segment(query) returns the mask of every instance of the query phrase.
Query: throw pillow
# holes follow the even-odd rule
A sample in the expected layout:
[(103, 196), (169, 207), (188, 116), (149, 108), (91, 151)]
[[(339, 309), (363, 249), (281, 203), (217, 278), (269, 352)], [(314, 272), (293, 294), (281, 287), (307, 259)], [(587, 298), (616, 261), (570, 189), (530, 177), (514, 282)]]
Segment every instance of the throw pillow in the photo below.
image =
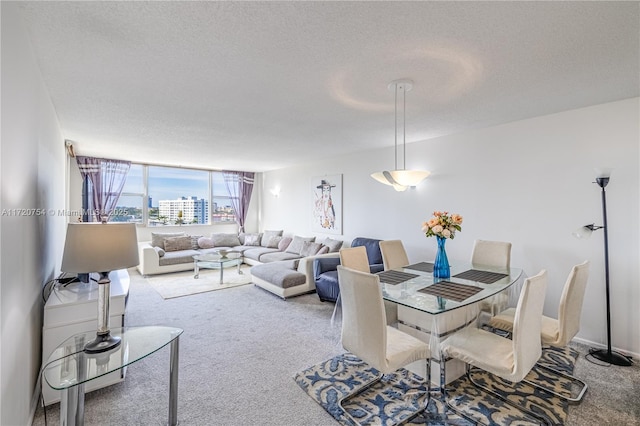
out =
[[(266, 247), (269, 248), (279, 248), (279, 244), (283, 237), (279, 236), (272, 236), (267, 243)], [(263, 244), (264, 242), (264, 236), (263, 238)]]
[(155, 247), (159, 247), (165, 250), (164, 241), (166, 238), (182, 236), (183, 236), (187, 235), (183, 232), (175, 233), (153, 233), (152, 231), (151, 236), (151, 246)]
[(301, 255), (305, 257), (307, 256), (311, 256), (316, 255), (318, 251), (322, 248), (322, 244), (308, 241), (303, 241), (302, 250), (301, 248), (300, 255)]
[(343, 245), (343, 241), (332, 239), (330, 238), (326, 238), (322, 244), (328, 247), (329, 248), (329, 252), (338, 252), (342, 246)]
[(191, 249), (191, 236), (180, 236), (178, 237), (165, 238), (164, 242), (165, 248), (163, 249), (167, 252), (177, 251), (182, 250), (187, 250)]
[(212, 239), (207, 237), (202, 237), (198, 239), (197, 244), (198, 242), (198, 247), (202, 249), (214, 248), (215, 246)]
[(159, 257), (163, 257), (165, 254), (165, 250), (162, 249), (162, 248), (155, 246), (153, 248), (157, 253)]
[(315, 242), (315, 237), (308, 237), (294, 236), (292, 241), (290, 245), (287, 247), (286, 252), (297, 254), (299, 254), (303, 247), (303, 243), (306, 241), (313, 242)]
[(191, 237), (190, 235), (191, 241), (191, 249), (195, 250), (199, 249), (198, 242), (199, 239), (203, 237), (200, 235), (192, 235)]
[(227, 233), (212, 233), (211, 238), (213, 242), (216, 247), (233, 247), (241, 245), (237, 234)]
[(325, 245), (323, 245), (321, 249), (316, 253), (317, 255), (329, 253), (329, 247)]
[(283, 230), (265, 230), (263, 234), (261, 245), (264, 247), (269, 247), (268, 245), (271, 238), (274, 237), (282, 236), (283, 234)]
[(256, 234), (245, 234), (245, 238), (244, 245), (247, 246), (260, 246), (260, 235)]
[(292, 241), (292, 238), (290, 237), (283, 237), (278, 244), (278, 247), (277, 247), (279, 251), (285, 251), (288, 247)]

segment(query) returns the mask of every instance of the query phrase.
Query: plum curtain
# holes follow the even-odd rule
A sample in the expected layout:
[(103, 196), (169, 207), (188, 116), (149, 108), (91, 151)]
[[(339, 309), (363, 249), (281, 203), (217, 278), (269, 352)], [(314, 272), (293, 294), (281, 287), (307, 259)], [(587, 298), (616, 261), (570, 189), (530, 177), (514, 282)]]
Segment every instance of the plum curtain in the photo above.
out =
[(76, 160), (81, 174), (84, 180), (86, 178), (89, 184), (89, 202), (88, 209), (90, 210), (89, 221), (107, 221), (115, 209), (118, 200), (122, 191), (131, 162), (127, 161), (98, 158), (82, 156), (77, 156)]
[(255, 173), (251, 172), (223, 171), (225, 184), (234, 210), (234, 215), (239, 227), (239, 232), (244, 232), (244, 226), (249, 204), (251, 199), (252, 192), (254, 184), (254, 179)]

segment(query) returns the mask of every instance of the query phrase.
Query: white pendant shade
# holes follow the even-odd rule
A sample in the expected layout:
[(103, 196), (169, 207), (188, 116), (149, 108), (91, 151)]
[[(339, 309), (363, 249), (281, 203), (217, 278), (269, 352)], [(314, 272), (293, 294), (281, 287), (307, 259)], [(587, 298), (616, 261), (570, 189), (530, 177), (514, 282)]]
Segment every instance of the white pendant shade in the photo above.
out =
[(403, 154), (403, 167), (405, 167), (406, 148), (405, 121), (405, 100), (406, 92), (412, 89), (413, 81), (404, 79), (406, 80), (396, 80), (389, 85), (389, 89), (395, 91), (395, 123), (396, 127), (395, 136), (395, 170), (387, 170), (371, 174), (371, 177), (383, 184), (393, 186), (396, 191), (404, 191), (409, 187), (415, 187), (426, 178), (430, 175), (430, 171), (420, 170), (414, 170), (398, 169), (398, 92), (401, 91), (403, 95), (402, 128)]
[[(381, 183), (388, 185), (393, 186), (396, 191), (404, 191), (409, 187), (413, 187), (417, 185), (430, 175), (430, 171), (416, 170), (389, 170), (391, 171), (378, 172), (371, 174), (371, 177)], [(393, 180), (388, 179), (389, 175)]]

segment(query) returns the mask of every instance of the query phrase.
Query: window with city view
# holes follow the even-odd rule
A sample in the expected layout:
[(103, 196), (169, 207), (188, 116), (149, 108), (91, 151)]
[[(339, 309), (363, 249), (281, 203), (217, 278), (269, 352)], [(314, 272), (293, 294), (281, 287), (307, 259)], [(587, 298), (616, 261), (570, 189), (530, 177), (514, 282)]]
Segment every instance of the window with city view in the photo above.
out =
[[(144, 223), (150, 226), (194, 224), (226, 223), (235, 221), (233, 205), (227, 189), (223, 172), (158, 166), (150, 166), (132, 163), (115, 213), (110, 221)], [(231, 184), (238, 184), (233, 179)]]

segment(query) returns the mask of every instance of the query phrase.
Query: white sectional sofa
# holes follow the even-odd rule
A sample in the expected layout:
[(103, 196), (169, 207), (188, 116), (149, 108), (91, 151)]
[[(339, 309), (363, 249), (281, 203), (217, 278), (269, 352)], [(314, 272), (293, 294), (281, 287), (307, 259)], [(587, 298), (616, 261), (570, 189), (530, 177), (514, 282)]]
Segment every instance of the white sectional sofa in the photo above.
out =
[[(173, 272), (193, 270), (193, 255), (213, 252), (220, 249), (242, 251), (244, 263), (254, 266), (251, 270), (254, 284), (283, 298), (315, 291), (315, 284), (313, 272), (313, 260), (317, 257), (337, 257), (342, 241), (325, 238), (322, 243), (315, 241), (315, 237), (283, 236), (283, 231), (265, 231), (259, 234), (229, 234), (215, 233), (208, 237), (189, 236), (184, 233), (152, 233), (152, 241), (138, 243), (140, 262), (137, 269), (144, 276)], [(267, 264), (271, 266), (265, 267), (259, 266)]]

